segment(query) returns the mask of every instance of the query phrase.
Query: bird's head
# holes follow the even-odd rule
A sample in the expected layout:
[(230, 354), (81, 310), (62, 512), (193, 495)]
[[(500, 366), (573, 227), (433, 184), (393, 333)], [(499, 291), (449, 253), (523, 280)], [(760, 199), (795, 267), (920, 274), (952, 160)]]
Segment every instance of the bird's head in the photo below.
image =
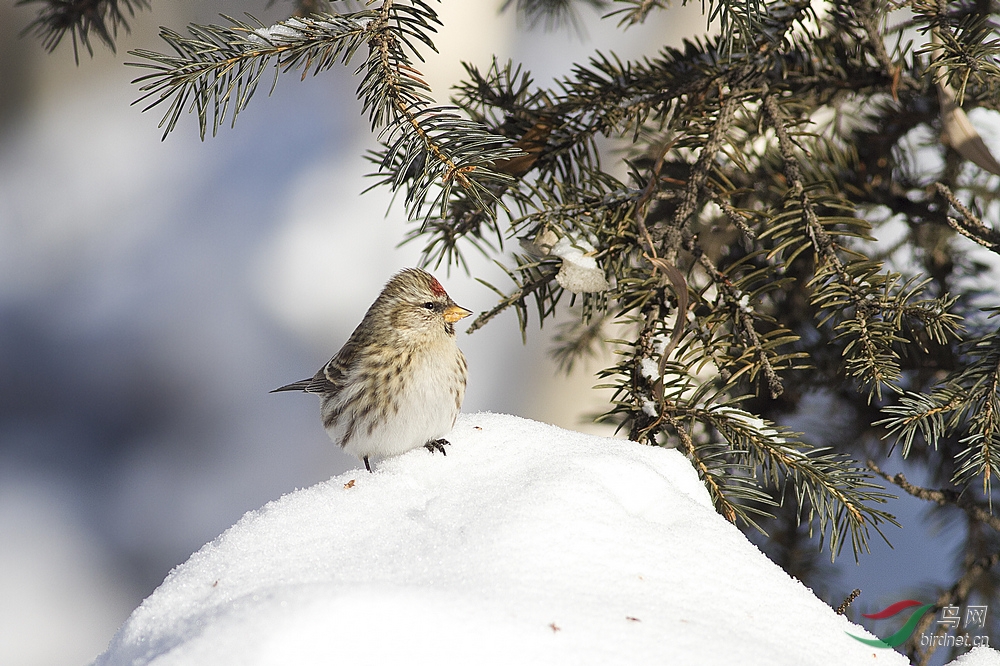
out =
[(461, 319), (470, 315), (470, 311), (457, 305), (450, 297), (435, 277), (420, 269), (412, 268), (401, 271), (390, 279), (377, 300), (375, 306), (383, 307), (392, 328), (402, 333), (435, 333), (443, 330), (449, 335), (454, 335), (454, 323)]

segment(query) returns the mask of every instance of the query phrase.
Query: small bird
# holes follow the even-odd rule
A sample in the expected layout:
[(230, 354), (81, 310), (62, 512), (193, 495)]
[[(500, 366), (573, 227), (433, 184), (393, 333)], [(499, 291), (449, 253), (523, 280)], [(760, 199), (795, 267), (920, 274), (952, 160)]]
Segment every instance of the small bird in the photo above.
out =
[(463, 401), (467, 376), (466, 361), (456, 342), (454, 323), (473, 313), (456, 304), (432, 275), (420, 269), (403, 269), (391, 278), (340, 351), (312, 377), (277, 388), (273, 392), (300, 390), (321, 395), (321, 412), (325, 428), (332, 441), (363, 461), (367, 470), (372, 471), (368, 458), (398, 455), (420, 446), (446, 454), (444, 447), (448, 442), (443, 438), (453, 427)]

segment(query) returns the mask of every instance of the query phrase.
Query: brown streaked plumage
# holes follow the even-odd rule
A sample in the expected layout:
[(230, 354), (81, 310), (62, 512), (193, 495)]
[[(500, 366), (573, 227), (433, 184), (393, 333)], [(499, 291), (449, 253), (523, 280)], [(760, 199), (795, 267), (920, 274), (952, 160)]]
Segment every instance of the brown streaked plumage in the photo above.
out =
[(405, 269), (391, 278), (340, 351), (312, 377), (280, 387), (271, 392), (299, 390), (322, 395), (321, 412), (328, 435), (346, 451), (362, 459), (370, 472), (369, 458), (394, 456), (421, 446), (444, 453), (444, 436), (453, 426), (463, 400), (467, 373), (466, 362), (456, 343), (454, 323), (472, 313), (454, 303), (435, 277), (419, 269)]

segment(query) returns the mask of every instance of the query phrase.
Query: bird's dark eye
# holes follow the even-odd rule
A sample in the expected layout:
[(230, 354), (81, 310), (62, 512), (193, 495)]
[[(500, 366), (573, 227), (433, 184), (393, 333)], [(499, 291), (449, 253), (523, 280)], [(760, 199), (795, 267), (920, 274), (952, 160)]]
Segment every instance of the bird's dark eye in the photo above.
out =
[(435, 303), (431, 302), (425, 302), (422, 307), (429, 310), (434, 310), (435, 308)]

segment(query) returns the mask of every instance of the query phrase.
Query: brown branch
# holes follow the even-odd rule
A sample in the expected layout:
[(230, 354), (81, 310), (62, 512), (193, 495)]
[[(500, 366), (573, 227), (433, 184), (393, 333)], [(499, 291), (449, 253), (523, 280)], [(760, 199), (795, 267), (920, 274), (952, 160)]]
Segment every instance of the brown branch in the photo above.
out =
[(682, 243), (684, 231), (690, 219), (697, 209), (698, 196), (706, 181), (717, 154), (723, 146), (728, 132), (734, 120), (736, 112), (743, 102), (738, 91), (732, 91), (722, 102), (718, 115), (706, 141), (690, 173), (679, 205), (672, 219), (667, 225), (662, 240), (664, 257), (670, 263), (676, 265), (677, 255)]
[(738, 211), (729, 203), (724, 200), (716, 192), (710, 192), (710, 196), (713, 202), (720, 207), (727, 218), (744, 236), (746, 240), (751, 241), (756, 240), (756, 234), (747, 224), (743, 214)]
[(515, 304), (525, 299), (540, 287), (549, 283), (556, 274), (557, 270), (551, 270), (547, 271), (542, 271), (540, 275), (537, 279), (527, 282), (516, 292), (506, 297), (490, 310), (481, 313), (470, 325), (466, 332), (470, 334), (484, 325), (498, 314)]
[(734, 333), (749, 347), (753, 349), (764, 373), (771, 398), (776, 399), (784, 392), (783, 383), (771, 363), (755, 328), (753, 318), (740, 303), (740, 298), (728, 279), (719, 270), (707, 255), (695, 244), (695, 240), (691, 237), (687, 244), (687, 249), (693, 252), (702, 266), (716, 284), (719, 292), (728, 307), (736, 313), (734, 319)]
[(890, 91), (894, 100), (898, 101), (898, 89), (902, 70), (901, 66), (893, 63), (888, 53), (877, 22), (875, 17), (876, 11), (875, 2), (868, 1), (863, 3), (858, 12), (858, 19), (864, 29), (875, 55), (876, 59), (891, 79), (891, 87)]
[(864, 287), (848, 271), (844, 262), (838, 254), (838, 245), (822, 225), (803, 183), (800, 166), (794, 150), (794, 143), (789, 135), (775, 94), (765, 94), (763, 105), (777, 136), (785, 175), (791, 195), (797, 196), (803, 212), (805, 232), (817, 257), (817, 263), (822, 262), (815, 271), (815, 281), (828, 270), (832, 270), (841, 284), (847, 287), (847, 297), (854, 309), (853, 318), (858, 324), (857, 332), (860, 348), (865, 357), (866, 365), (871, 370), (875, 393), (881, 396), (882, 384), (890, 382), (885, 375), (885, 368), (878, 362), (879, 347), (869, 327), (872, 306), (864, 297)]
[(660, 353), (658, 368), (660, 376), (658, 381), (662, 383), (667, 361), (670, 354), (678, 345), (686, 325), (686, 320), (689, 302), (688, 286), (683, 274), (674, 266), (665, 260), (655, 257), (646, 257), (654, 267), (654, 273), (657, 268), (662, 271), (671, 285), (677, 299), (676, 315), (671, 337), (667, 345)]
[(851, 283), (850, 277), (846, 272), (843, 263), (836, 252), (836, 244), (823, 227), (816, 213), (812, 202), (805, 189), (798, 160), (794, 151), (794, 143), (789, 135), (775, 94), (767, 94), (764, 98), (764, 108), (770, 120), (778, 141), (779, 150), (782, 157), (784, 174), (792, 195), (798, 197), (803, 210), (806, 224), (806, 232), (817, 254), (830, 264), (845, 283)]
[(949, 216), (946, 218), (950, 227), (962, 235), (996, 253), (1000, 254), (1000, 232), (988, 227), (958, 199), (950, 189), (939, 181), (935, 186), (938, 192), (947, 199), (952, 206), (963, 216), (963, 220), (957, 220)]
[(689, 458), (697, 469), (702, 480), (714, 496), (716, 507), (727, 520), (732, 523), (736, 523), (737, 513), (732, 504), (725, 498), (722, 488), (718, 483), (708, 467), (697, 453), (694, 442), (684, 427), (673, 415), (665, 414), (663, 416), (677, 432), (681, 442), (681, 449)]
[[(636, 340), (634, 347), (636, 352), (632, 360), (632, 405), (634, 412), (629, 440), (640, 441), (644, 438), (655, 445), (656, 430), (665, 418), (667, 411), (664, 395), (662, 375), (651, 383), (651, 392), (659, 407), (658, 413), (655, 419), (643, 412), (641, 402), (644, 391), (642, 365), (642, 358), (652, 358), (654, 349), (655, 322), (659, 320), (661, 305), (657, 302), (653, 302), (645, 307), (643, 311), (645, 322)], [(642, 418), (640, 414), (647, 418)]]
[(642, 239), (646, 241), (648, 254), (655, 259), (658, 255), (652, 239), (645, 222), (649, 208), (648, 204), (658, 188), (662, 168), (666, 155), (676, 142), (676, 140), (666, 141), (658, 152), (649, 181), (635, 205), (636, 217), (636, 224)]
[(900, 488), (912, 496), (944, 506), (952, 505), (963, 510), (972, 520), (989, 525), (993, 529), (1000, 532), (1000, 517), (991, 513), (977, 502), (965, 495), (951, 489), (930, 489), (914, 485), (908, 481), (902, 473), (891, 476), (880, 468), (873, 460), (869, 459), (867, 463), (868, 468), (886, 480)]
[[(660, 280), (665, 286), (668, 282), (674, 291), (677, 302), (675, 320), (669, 343), (659, 354), (658, 371), (659, 375), (654, 384), (654, 392), (657, 397), (661, 411), (666, 408), (663, 397), (663, 378), (669, 356), (679, 343), (685, 327), (689, 302), (687, 281), (675, 264), (657, 256), (656, 248), (645, 222), (649, 209), (649, 204), (661, 181), (660, 175), (666, 155), (677, 140), (665, 141), (658, 152), (649, 181), (636, 204), (636, 223), (640, 237), (646, 243), (648, 254), (644, 255), (653, 267), (653, 276), (658, 270), (662, 271), (667, 280)], [(648, 318), (646, 330), (650, 332), (653, 318)], [(641, 362), (641, 358), (637, 357), (637, 362)]]

